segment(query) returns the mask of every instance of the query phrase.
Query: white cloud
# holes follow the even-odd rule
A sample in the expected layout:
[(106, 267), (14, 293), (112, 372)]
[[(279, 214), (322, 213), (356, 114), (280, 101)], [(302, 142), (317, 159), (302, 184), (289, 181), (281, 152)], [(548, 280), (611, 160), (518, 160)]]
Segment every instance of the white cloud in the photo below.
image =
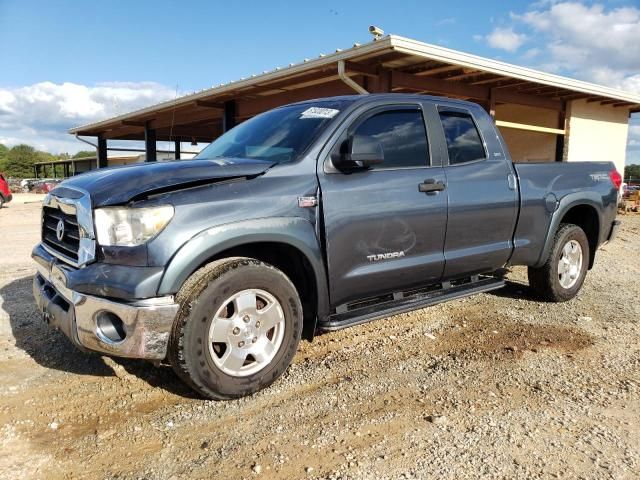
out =
[(452, 17), (448, 17), (440, 20), (436, 22), (436, 26), (441, 27), (441, 26), (452, 25), (456, 24), (457, 22), (456, 18)]
[(515, 52), (527, 39), (526, 35), (517, 33), (510, 27), (496, 27), (492, 32), (485, 37), (486, 41), (491, 47), (508, 51), (509, 52)]
[(640, 70), (640, 55), (637, 50), (640, 43), (640, 9), (633, 7), (620, 7), (607, 10), (602, 4), (588, 5), (576, 2), (549, 3), (547, 9), (535, 9), (522, 14), (511, 14), (512, 18), (528, 27), (547, 44), (547, 53), (554, 62), (566, 70), (573, 70), (585, 77), (591, 79), (597, 75), (597, 70), (603, 65), (622, 76), (626, 76)]
[(522, 56), (523, 59), (528, 60), (538, 57), (541, 53), (540, 49), (536, 47), (527, 50)]
[(137, 83), (123, 82), (102, 83), (94, 86), (89, 86), (73, 83), (56, 84), (51, 82), (41, 82), (31, 85), (18, 88), (0, 87), (0, 143), (11, 146), (20, 143), (28, 143), (39, 149), (55, 152), (74, 152), (88, 147), (66, 133), (69, 128), (107, 118), (173, 98), (176, 94), (173, 89), (154, 82), (141, 82)]
[[(541, 70), (572, 76), (604, 85), (640, 94), (640, 11), (639, 7), (606, 7), (600, 4), (590, 4), (573, 1), (541, 0), (530, 5), (529, 10), (523, 13), (511, 13), (509, 17), (513, 24), (495, 30), (486, 39), (491, 46), (508, 50), (498, 41), (491, 42), (489, 37), (499, 31), (514, 32), (525, 28), (526, 41), (534, 46), (519, 57), (524, 62), (536, 62), (532, 66)], [(627, 153), (627, 163), (640, 163), (640, 113), (631, 117)], [(512, 52), (518, 48), (513, 46)]]

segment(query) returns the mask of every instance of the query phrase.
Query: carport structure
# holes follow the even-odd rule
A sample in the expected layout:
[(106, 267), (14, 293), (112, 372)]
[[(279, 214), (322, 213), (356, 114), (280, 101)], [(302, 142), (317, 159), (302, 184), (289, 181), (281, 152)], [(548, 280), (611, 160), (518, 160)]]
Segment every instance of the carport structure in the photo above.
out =
[(515, 161), (554, 161), (603, 160), (614, 161), (621, 172), (624, 166), (629, 116), (640, 109), (640, 95), (521, 67), (393, 35), (387, 35), (374, 41), (310, 60), (207, 89), (103, 121), (71, 129), (71, 134), (98, 137), (98, 167), (107, 166), (107, 141), (112, 140), (144, 140), (147, 162), (156, 160), (156, 141), (175, 141), (175, 157), (180, 159), (180, 142), (210, 142), (237, 123), (269, 109), (289, 103), (314, 98), (357, 93), (406, 92), (440, 95), (479, 102), (495, 118)]

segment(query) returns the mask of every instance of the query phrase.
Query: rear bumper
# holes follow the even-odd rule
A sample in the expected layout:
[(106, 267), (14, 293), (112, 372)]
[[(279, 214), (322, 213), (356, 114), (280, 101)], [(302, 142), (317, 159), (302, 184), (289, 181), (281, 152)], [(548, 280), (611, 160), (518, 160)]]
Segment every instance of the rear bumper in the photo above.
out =
[(169, 337), (178, 308), (172, 297), (153, 298), (134, 302), (120, 302), (100, 297), (83, 294), (68, 288), (64, 264), (54, 261), (44, 266), (41, 257), (36, 263), (38, 270), (33, 282), (33, 292), (36, 303), (46, 322), (63, 333), (80, 349), (121, 357), (161, 360), (166, 357)]

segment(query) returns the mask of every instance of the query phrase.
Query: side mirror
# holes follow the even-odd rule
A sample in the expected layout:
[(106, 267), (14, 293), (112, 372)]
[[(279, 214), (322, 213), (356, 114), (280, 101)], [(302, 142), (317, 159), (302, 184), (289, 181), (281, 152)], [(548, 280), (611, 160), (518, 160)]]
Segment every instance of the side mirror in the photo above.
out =
[(335, 167), (341, 169), (348, 169), (368, 167), (372, 165), (381, 164), (384, 160), (384, 151), (381, 143), (375, 139), (369, 136), (359, 135), (354, 135), (345, 142), (344, 148), (341, 148), (341, 153), (333, 155), (332, 159)]

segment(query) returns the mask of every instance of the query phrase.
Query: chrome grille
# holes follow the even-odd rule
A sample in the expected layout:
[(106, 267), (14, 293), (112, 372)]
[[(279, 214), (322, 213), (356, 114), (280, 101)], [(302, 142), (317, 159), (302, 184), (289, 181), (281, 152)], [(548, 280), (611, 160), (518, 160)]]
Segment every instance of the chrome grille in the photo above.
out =
[[(65, 262), (77, 267), (81, 267), (95, 259), (95, 240), (91, 205), (91, 201), (88, 193), (75, 188), (59, 187), (47, 195), (43, 201), (41, 238), (43, 247), (50, 253)], [(68, 198), (62, 195), (68, 195), (73, 198)]]
[[(65, 213), (62, 209), (47, 206), (43, 206), (42, 236), (43, 243), (47, 245), (59, 253), (77, 262), (80, 239), (80, 234), (76, 214)], [(61, 221), (63, 226), (61, 239), (58, 238), (58, 231)]]

